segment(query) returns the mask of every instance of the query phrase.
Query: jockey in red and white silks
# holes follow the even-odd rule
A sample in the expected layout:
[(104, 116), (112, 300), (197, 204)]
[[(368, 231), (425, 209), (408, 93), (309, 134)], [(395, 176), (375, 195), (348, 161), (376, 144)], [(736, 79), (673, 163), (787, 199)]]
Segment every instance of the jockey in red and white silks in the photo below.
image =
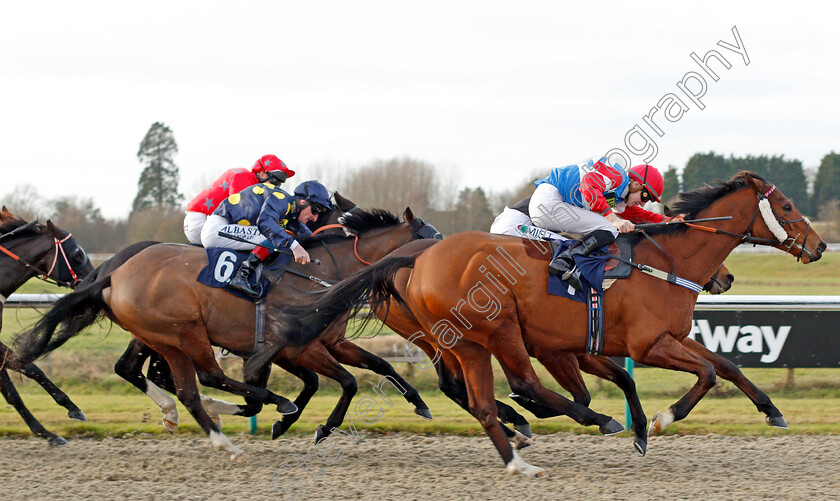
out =
[(294, 176), (295, 172), (287, 168), (286, 164), (274, 155), (265, 155), (256, 161), (250, 170), (243, 168), (235, 168), (227, 170), (214, 182), (190, 201), (187, 205), (183, 228), (188, 241), (194, 244), (201, 244), (201, 234), (202, 228), (208, 216), (229, 196), (255, 184), (268, 181), (278, 186), (284, 182), (286, 178)]

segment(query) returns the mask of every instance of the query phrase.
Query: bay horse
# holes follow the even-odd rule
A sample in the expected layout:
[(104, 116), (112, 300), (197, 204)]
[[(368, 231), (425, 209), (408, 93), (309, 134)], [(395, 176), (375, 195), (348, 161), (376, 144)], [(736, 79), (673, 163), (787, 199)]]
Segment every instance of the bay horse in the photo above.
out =
[[(527, 241), (477, 232), (465, 232), (453, 236), (413, 256), (388, 258), (342, 282), (308, 305), (309, 312), (299, 329), (302, 341), (316, 334), (334, 318), (366, 302), (387, 305), (390, 297), (403, 302), (420, 324), (454, 354), (464, 371), (471, 413), (478, 418), (509, 471), (542, 476), (545, 470), (525, 463), (510, 446), (497, 420), (490, 355), (495, 355), (515, 393), (585, 425), (597, 424), (603, 428), (605, 418), (543, 387), (532, 368), (526, 345), (553, 351), (585, 352), (587, 311), (585, 304), (547, 294), (546, 256)], [(648, 230), (634, 238), (634, 261), (649, 269), (667, 270), (691, 288), (680, 286), (639, 271), (609, 287), (604, 296), (604, 356), (629, 357), (648, 366), (693, 373), (699, 378), (693, 387), (668, 410), (654, 415), (649, 432), (655, 433), (686, 416), (715, 383), (716, 374), (734, 383), (756, 406), (771, 426), (786, 428), (788, 424), (768, 396), (752, 384), (735, 365), (688, 338), (699, 285), (708, 281), (732, 250), (742, 242), (773, 246), (789, 253), (805, 264), (819, 260), (827, 246), (780, 190), (754, 173), (741, 172), (729, 180), (681, 194), (673, 208), (691, 219), (732, 216), (703, 226), (686, 224)], [(399, 295), (392, 281), (400, 269), (412, 267), (404, 296)]]
[[(563, 351), (555, 352), (526, 344), (528, 353), (539, 360), (559, 385), (571, 394), (575, 402), (588, 407), (592, 400), (581, 374), (581, 370), (615, 383), (624, 393), (629, 405), (636, 439), (634, 443), (639, 453), (644, 455), (646, 450), (646, 420), (632, 379), (628, 373), (608, 357), (573, 353)], [(373, 308), (376, 316), (392, 330), (421, 349), (429, 358), (437, 371), (439, 390), (468, 412), (470, 412), (468, 395), (463, 370), (454, 354), (438, 343), (436, 338), (425, 332), (410, 310), (402, 302), (393, 302), (386, 308)], [(529, 422), (508, 404), (495, 400), (500, 423), (514, 424), (514, 431), (501, 424), (504, 433), (518, 450), (533, 444)], [(702, 288), (712, 294), (721, 294), (731, 288), (734, 277), (723, 264)], [(407, 244), (391, 253), (387, 257), (411, 256), (422, 252), (429, 247), (439, 242), (435, 240), (418, 240)], [(557, 415), (545, 407), (516, 395), (512, 395), (517, 402), (540, 419)], [(399, 297), (405, 297), (411, 270), (403, 267), (394, 275), (393, 284)]]
[[(165, 358), (172, 372), (177, 396), (209, 436), (215, 446), (228, 452), (233, 459), (245, 458), (244, 452), (230, 442), (202, 407), (195, 382), (196, 373), (202, 384), (245, 397), (247, 411), (255, 412), (265, 403), (275, 404), (281, 414), (292, 414), (298, 409), (294, 403), (265, 389), (265, 370), (243, 382), (230, 379), (217, 364), (212, 346), (219, 346), (244, 357), (252, 355), (258, 348), (254, 340), (255, 308), (253, 303), (194, 281), (199, 272), (207, 263), (205, 250), (175, 243), (150, 246), (128, 260), (109, 275), (99, 279), (84, 289), (64, 297), (28, 332), (18, 337), (20, 361), (32, 360), (55, 349), (89, 325), (105, 312), (121, 326)], [(321, 258), (325, 269), (340, 265), (329, 255), (356, 263), (355, 254), (377, 259), (403, 244), (425, 233), (436, 231), (406, 209), (404, 223), (385, 211), (374, 210), (348, 215), (348, 227), (354, 227), (349, 221), (356, 220), (368, 225), (366, 232), (359, 229), (359, 238), (336, 235), (317, 236), (303, 242), (314, 258)], [(281, 285), (272, 289), (267, 298), (266, 342), (297, 338), (289, 329), (295, 327), (293, 320), (278, 311), (283, 305), (302, 300), (301, 292), (310, 288), (311, 281), (287, 273)], [(280, 357), (298, 361), (310, 349), (319, 357), (317, 362), (328, 365), (330, 356), (319, 342), (307, 346), (291, 343)], [(355, 390), (355, 379), (343, 385), (344, 389)], [(332, 250), (320, 247), (325, 241), (334, 242)], [(59, 323), (63, 326), (57, 337), (52, 338)], [(338, 421), (328, 420), (328, 424), (339, 426), (344, 414)], [(425, 407), (418, 395), (417, 405)]]
[[(36, 221), (28, 223), (12, 214), (4, 205), (0, 211), (0, 249), (3, 253), (0, 257), (0, 315), (6, 299), (25, 282), (37, 275), (48, 277), (57, 283), (71, 288), (93, 270), (86, 253), (69, 233), (58, 228), (49, 219), (44, 226)], [(68, 444), (65, 439), (46, 430), (26, 407), (14, 386), (6, 369), (11, 369), (35, 380), (60, 405), (68, 409), (68, 417), (86, 422), (85, 414), (33, 362), (21, 365), (9, 363), (13, 356), (11, 350), (0, 341), (0, 389), (6, 401), (14, 407), (35, 436), (46, 439), (51, 446), (60, 446)]]
[[(274, 362), (302, 380), (305, 386), (294, 402), (298, 409), (272, 425), (272, 438), (280, 437), (299, 418), (306, 405), (319, 387), (317, 373), (321, 373), (339, 382), (343, 394), (327, 425), (341, 422), (356, 389), (355, 378), (339, 366), (345, 364), (370, 370), (389, 379), (401, 392), (408, 402), (414, 404), (416, 414), (430, 420), (431, 413), (417, 391), (382, 358), (368, 352), (345, 338), (346, 324), (335, 327), (319, 339), (328, 354), (311, 347), (287, 360), (279, 355)], [(163, 424), (168, 431), (174, 432), (178, 425), (178, 415), (175, 401), (163, 391), (176, 392), (168, 364), (154, 351), (137, 338), (132, 338), (127, 349), (115, 366), (115, 372), (149, 396), (160, 408), (163, 415)], [(360, 209), (351, 201), (337, 193), (332, 194), (335, 201), (331, 215), (307, 225), (316, 232), (340, 230), (342, 234), (352, 235), (372, 226), (371, 214)], [(250, 406), (243, 406), (200, 395), (203, 406), (216, 425), (221, 428), (221, 414), (252, 416), (261, 409), (261, 403), (252, 401)], [(317, 239), (320, 246), (330, 255), (333, 268), (324, 267), (317, 272), (322, 279), (337, 280), (357, 270), (364, 261), (342, 258), (337, 262), (328, 242), (336, 237)], [(99, 278), (111, 273), (133, 256), (146, 248), (159, 242), (148, 241), (136, 243), (116, 253), (81, 284), (80, 289)], [(412, 223), (421, 237), (433, 237), (436, 230), (412, 216)], [(331, 426), (316, 429), (316, 441), (326, 436)], [(397, 224), (397, 219), (386, 218), (374, 224)], [(150, 359), (146, 377), (141, 370), (146, 359)], [(360, 217), (341, 218), (352, 213)]]

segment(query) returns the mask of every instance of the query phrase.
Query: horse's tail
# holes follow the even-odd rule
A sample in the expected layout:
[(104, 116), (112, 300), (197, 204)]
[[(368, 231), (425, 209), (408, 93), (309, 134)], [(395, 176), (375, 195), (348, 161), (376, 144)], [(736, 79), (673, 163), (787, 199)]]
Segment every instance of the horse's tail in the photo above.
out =
[(315, 299), (304, 306), (286, 306), (282, 311), (285, 322), (276, 322), (285, 326), (279, 340), (269, 345), (247, 361), (244, 370), (247, 375), (255, 375), (270, 363), (279, 351), (288, 345), (303, 346), (313, 341), (330, 325), (345, 314), (354, 314), (367, 304), (374, 308), (390, 305), (391, 296), (404, 303), (392, 281), (400, 268), (412, 267), (420, 253), (406, 257), (389, 257), (381, 260), (334, 285), (322, 293), (318, 293)]
[[(15, 338), (16, 357), (14, 364), (24, 366), (38, 358), (54, 350), (92, 324), (109, 309), (102, 297), (102, 292), (112, 284), (110, 274), (85, 288), (66, 295), (57, 301), (52, 308), (30, 331), (23, 333)], [(56, 330), (61, 323), (61, 327), (56, 336)]]

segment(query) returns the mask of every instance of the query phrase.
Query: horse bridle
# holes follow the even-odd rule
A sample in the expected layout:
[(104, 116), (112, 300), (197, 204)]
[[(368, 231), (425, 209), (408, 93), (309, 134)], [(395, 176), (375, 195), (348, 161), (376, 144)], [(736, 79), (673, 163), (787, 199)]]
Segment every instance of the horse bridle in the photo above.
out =
[[(811, 224), (810, 220), (804, 216), (795, 220), (786, 220), (773, 209), (769, 201), (769, 197), (777, 188), (773, 184), (766, 193), (755, 192), (759, 202), (756, 210), (744, 234), (735, 233), (690, 223), (684, 223), (690, 227), (701, 230), (734, 237), (745, 243), (760, 244), (772, 246), (785, 246), (786, 242), (791, 241), (786, 247), (787, 252), (795, 245), (799, 245), (801, 250), (796, 260), (801, 260), (802, 254), (807, 252), (809, 256), (814, 257), (805, 247), (810, 232)], [(775, 238), (771, 239), (752, 236), (751, 228), (760, 213), (765, 223)], [(802, 233), (798, 233), (794, 238), (788, 235), (784, 228), (785, 225), (795, 223), (805, 221), (808, 225), (802, 244), (796, 244), (796, 240)]]
[[(62, 286), (74, 288), (80, 281), (71, 264), (63, 246), (64, 242), (71, 238), (72, 234), (68, 233), (63, 239), (59, 240), (57, 237), (53, 236), (55, 253), (50, 268), (45, 272), (38, 267), (26, 261), (0, 244), (0, 251), (20, 263), (26, 267), (36, 271), (39, 279)], [(74, 281), (71, 283), (50, 276), (57, 264), (59, 253), (61, 254)], [(30, 228), (38, 224), (37, 219), (28, 223), (0, 236), (0, 240), (12, 236), (17, 233)]]

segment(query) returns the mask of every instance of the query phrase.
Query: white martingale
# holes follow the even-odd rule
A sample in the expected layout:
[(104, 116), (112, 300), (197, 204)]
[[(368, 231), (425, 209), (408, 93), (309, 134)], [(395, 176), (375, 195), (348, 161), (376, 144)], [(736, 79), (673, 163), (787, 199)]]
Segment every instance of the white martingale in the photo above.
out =
[(785, 242), (788, 238), (788, 236), (775, 217), (772, 212), (769, 200), (764, 198), (759, 201), (759, 210), (767, 226), (776, 238), (781, 242)]

